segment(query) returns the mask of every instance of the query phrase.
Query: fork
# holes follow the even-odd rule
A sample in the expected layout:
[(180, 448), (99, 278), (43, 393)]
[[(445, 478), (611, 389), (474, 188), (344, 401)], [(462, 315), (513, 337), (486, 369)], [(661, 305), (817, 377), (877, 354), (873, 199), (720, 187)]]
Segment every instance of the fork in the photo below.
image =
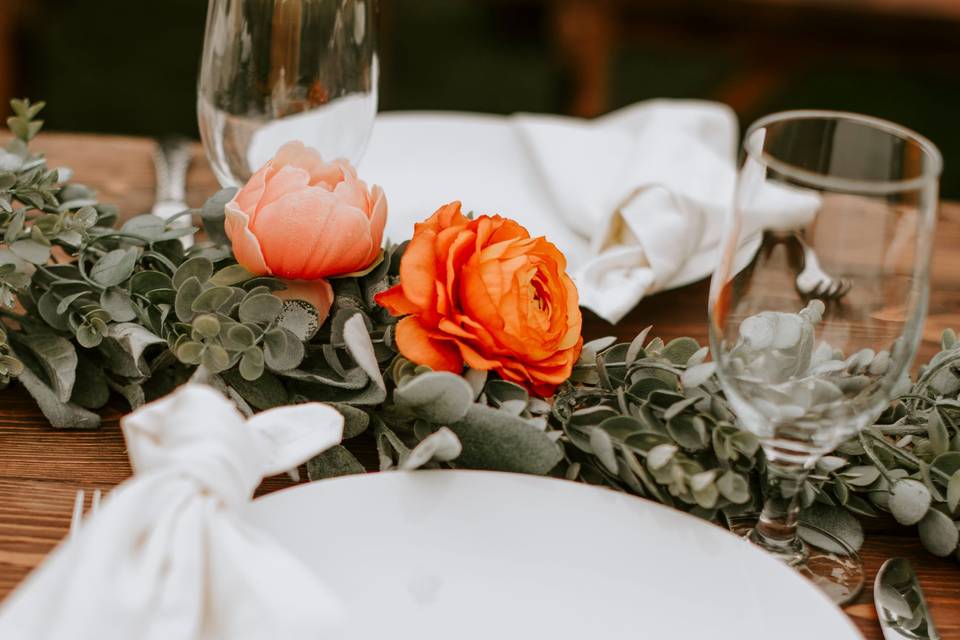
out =
[[(73, 509), (69, 533), (69, 538), (72, 540), (77, 536), (83, 519), (83, 514), (85, 499), (85, 490), (79, 489), (76, 494)], [(102, 497), (102, 493), (100, 489), (95, 489), (92, 495), (91, 502), (91, 506), (88, 517), (96, 514), (99, 509)]]
[(832, 277), (822, 269), (815, 251), (809, 245), (801, 233), (794, 233), (794, 237), (802, 248), (803, 254), (803, 268), (797, 276), (795, 281), (798, 291), (805, 296), (828, 299), (839, 299), (846, 295), (852, 287), (852, 282), (848, 279)]

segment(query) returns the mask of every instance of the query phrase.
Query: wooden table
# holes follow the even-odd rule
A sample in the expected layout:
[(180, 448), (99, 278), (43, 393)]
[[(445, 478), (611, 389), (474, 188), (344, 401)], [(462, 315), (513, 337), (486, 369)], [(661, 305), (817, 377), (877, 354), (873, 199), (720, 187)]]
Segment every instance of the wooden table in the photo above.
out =
[[(51, 430), (27, 393), (16, 387), (0, 392), (0, 598), (5, 597), (66, 533), (76, 489), (111, 488), (131, 474), (117, 419), (122, 405), (118, 403), (106, 411), (105, 423), (98, 431), (66, 433)], [(51, 166), (66, 165), (76, 170), (76, 180), (97, 188), (103, 201), (117, 203), (126, 216), (148, 211), (152, 204), (154, 183), (150, 141), (140, 139), (70, 135), (45, 135), (34, 146), (47, 153)], [(954, 559), (937, 559), (923, 550), (914, 530), (900, 527), (890, 521), (867, 522), (867, 540), (862, 552), (870, 587), (879, 565), (890, 556), (906, 556), (913, 562), (944, 640), (960, 640), (960, 567)], [(655, 325), (656, 333), (666, 339), (687, 335), (706, 341), (705, 313), (707, 284), (703, 282), (647, 299), (623, 322), (614, 328), (588, 313), (585, 331), (590, 338), (613, 334), (628, 340), (649, 323)], [(937, 351), (940, 332), (947, 327), (960, 328), (960, 232), (960, 204), (946, 204), (942, 209), (935, 256), (930, 313), (919, 358), (926, 360)], [(188, 201), (197, 207), (218, 187), (198, 148), (189, 178)], [(857, 602), (845, 608), (868, 639), (882, 638), (872, 603), (872, 588), (867, 588)], [(289, 484), (286, 479), (269, 479), (259, 490), (264, 493)]]

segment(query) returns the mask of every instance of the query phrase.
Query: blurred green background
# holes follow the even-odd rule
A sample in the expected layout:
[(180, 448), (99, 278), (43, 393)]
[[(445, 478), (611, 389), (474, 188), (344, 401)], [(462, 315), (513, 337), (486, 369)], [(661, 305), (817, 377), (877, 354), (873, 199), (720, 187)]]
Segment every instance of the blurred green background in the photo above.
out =
[[(503, 113), (533, 111), (592, 115), (651, 97), (692, 97), (723, 100), (733, 105), (744, 124), (765, 113), (788, 108), (834, 108), (862, 112), (895, 120), (933, 138), (945, 154), (944, 196), (960, 198), (960, 138), (957, 120), (960, 109), (960, 0), (844, 0), (714, 0), (381, 0), (381, 109), (449, 109)], [(129, 0), (0, 0), (20, 5), (8, 45), (12, 55), (12, 93), (49, 101), (46, 119), (55, 129), (145, 135), (179, 132), (196, 137), (195, 86), (206, 12), (204, 0), (133, 1)]]

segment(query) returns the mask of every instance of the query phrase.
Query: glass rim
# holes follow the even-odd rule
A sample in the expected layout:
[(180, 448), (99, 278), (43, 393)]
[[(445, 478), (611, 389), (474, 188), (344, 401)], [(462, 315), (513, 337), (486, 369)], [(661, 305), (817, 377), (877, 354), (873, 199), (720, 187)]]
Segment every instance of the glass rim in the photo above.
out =
[[(885, 195), (920, 190), (939, 180), (943, 166), (942, 154), (933, 142), (924, 136), (906, 127), (881, 118), (846, 111), (806, 109), (777, 112), (758, 119), (747, 128), (741, 145), (746, 155), (782, 174), (814, 187), (864, 194)], [(853, 122), (873, 128), (893, 136), (916, 144), (931, 162), (920, 176), (899, 180), (865, 180), (831, 176), (801, 168), (778, 158), (766, 151), (751, 150), (748, 142), (752, 134), (771, 125), (791, 120), (841, 120)]]

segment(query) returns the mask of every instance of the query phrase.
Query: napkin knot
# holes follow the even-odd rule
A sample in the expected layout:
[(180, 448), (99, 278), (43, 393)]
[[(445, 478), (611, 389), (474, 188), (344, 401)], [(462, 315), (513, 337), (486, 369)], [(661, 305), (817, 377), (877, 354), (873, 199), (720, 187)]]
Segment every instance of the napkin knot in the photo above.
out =
[(190, 384), (124, 418), (121, 423), (135, 476), (112, 491), (101, 510), (83, 523), (77, 536), (59, 547), (0, 608), (0, 638), (7, 640), (129, 640), (193, 640), (322, 637), (339, 623), (340, 603), (310, 570), (271, 539), (240, 518), (241, 508), (264, 477), (290, 469), (341, 441), (343, 417), (333, 408), (315, 403), (272, 409), (246, 420), (226, 397), (209, 387)]
[(139, 475), (159, 472), (186, 477), (195, 482), (200, 488), (232, 506), (249, 499), (268, 470), (270, 443), (261, 437), (258, 430), (249, 428), (243, 415), (229, 402), (213, 389), (197, 385), (187, 385), (175, 394), (161, 401), (148, 406), (122, 420), (133, 470)]

